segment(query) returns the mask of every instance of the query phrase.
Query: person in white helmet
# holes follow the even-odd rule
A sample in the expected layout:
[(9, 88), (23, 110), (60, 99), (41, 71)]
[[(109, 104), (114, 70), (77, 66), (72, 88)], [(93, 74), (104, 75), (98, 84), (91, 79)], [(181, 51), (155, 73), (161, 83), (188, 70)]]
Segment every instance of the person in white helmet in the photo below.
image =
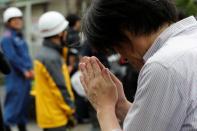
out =
[(66, 30), (68, 23), (65, 19), (63, 15), (58, 12), (51, 11), (42, 15), (39, 20), (39, 30), (40, 34), (44, 39), (43, 44), (40, 50), (37, 54), (34, 66), (35, 70), (35, 95), (36, 105), (37, 119), (38, 125), (46, 131), (65, 131), (70, 117), (73, 115), (75, 109), (74, 102), (74, 96), (71, 88), (71, 84), (68, 70), (67, 66), (63, 57), (63, 50), (67, 33)]
[(5, 127), (6, 127), (6, 131), (10, 131), (10, 126), (14, 125), (18, 125), (19, 131), (26, 131), (27, 115), (26, 117), (27, 112), (27, 108), (28, 104), (31, 79), (33, 79), (32, 62), (30, 57), (29, 54), (27, 43), (24, 38), (22, 33), (23, 23), (23, 14), (20, 9), (13, 7), (9, 7), (11, 8), (6, 9), (4, 13), (3, 14), (3, 20), (5, 24), (6, 28), (5, 32), (1, 41), (1, 46), (2, 50), (9, 62), (12, 70), (10, 74), (6, 76), (5, 82), (6, 90), (6, 94), (4, 106), (4, 110), (3, 114)]

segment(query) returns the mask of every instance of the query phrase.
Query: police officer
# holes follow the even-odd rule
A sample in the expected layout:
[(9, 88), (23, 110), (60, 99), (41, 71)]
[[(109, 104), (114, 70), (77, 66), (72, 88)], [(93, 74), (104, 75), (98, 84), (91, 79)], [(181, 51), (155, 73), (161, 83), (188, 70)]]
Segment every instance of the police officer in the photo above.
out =
[(17, 125), (19, 129), (19, 131), (26, 131), (26, 127), (27, 119), (26, 115), (27, 111), (27, 106), (29, 98), (30, 85), (30, 81), (33, 77), (32, 64), (32, 62), (30, 58), (27, 44), (24, 38), (22, 33), (23, 23), (22, 16), (23, 18), (23, 14), (20, 9), (13, 7), (9, 7), (11, 8), (6, 9), (3, 15), (3, 19), (6, 27), (6, 30), (3, 36), (1, 43), (1, 47), (10, 64), (11, 68), (11, 72), (10, 74), (6, 76), (6, 94), (4, 106), (4, 112), (3, 114), (4, 118), (4, 122), (6, 129), (6, 131), (10, 131), (10, 126), (13, 125)]

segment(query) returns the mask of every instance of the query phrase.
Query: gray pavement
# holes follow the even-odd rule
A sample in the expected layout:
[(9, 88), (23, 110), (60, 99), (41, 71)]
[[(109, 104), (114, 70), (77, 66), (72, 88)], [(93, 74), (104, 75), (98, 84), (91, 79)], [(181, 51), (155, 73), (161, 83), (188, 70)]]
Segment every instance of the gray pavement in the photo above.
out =
[[(89, 124), (82, 124), (84, 125), (79, 125), (74, 128), (70, 130), (67, 131), (91, 131), (91, 125)], [(27, 128), (28, 128), (28, 131), (42, 131), (42, 129), (41, 129), (34, 123), (30, 123)], [(16, 127), (14, 127), (13, 126), (12, 131), (18, 131)]]

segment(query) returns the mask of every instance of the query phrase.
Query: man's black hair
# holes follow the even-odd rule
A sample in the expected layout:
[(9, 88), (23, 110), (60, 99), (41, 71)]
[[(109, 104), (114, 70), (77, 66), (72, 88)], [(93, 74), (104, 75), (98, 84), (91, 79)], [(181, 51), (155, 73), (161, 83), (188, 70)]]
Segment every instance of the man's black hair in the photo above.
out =
[(83, 32), (89, 43), (93, 44), (97, 48), (102, 50), (105, 49), (110, 49), (114, 47), (119, 45), (122, 41), (127, 40), (127, 38), (124, 33), (124, 31), (128, 31), (137, 36), (142, 35), (147, 35), (155, 32), (162, 26), (167, 23), (171, 23), (176, 22), (177, 17), (176, 8), (174, 4), (173, 0), (93, 0), (91, 5), (84, 17), (82, 27)]
[(67, 19), (69, 23), (69, 27), (71, 27), (71, 28), (75, 26), (76, 22), (80, 20), (80, 17), (74, 14), (70, 14), (65, 18)]
[(178, 15), (177, 17), (179, 17), (176, 19), (181, 20), (185, 18), (188, 17), (186, 13), (182, 10), (179, 10), (177, 11)]

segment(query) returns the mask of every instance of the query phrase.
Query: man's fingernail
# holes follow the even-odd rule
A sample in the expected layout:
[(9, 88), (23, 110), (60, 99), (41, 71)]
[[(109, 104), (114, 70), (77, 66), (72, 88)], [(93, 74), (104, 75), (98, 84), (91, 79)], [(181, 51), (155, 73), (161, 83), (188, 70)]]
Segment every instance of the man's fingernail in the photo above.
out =
[(106, 73), (108, 74), (109, 73), (109, 69), (107, 68), (105, 68)]
[(80, 69), (83, 71), (85, 67), (85, 64), (83, 63), (80, 64)]
[(89, 60), (91, 58), (86, 56), (85, 55), (84, 59)]

